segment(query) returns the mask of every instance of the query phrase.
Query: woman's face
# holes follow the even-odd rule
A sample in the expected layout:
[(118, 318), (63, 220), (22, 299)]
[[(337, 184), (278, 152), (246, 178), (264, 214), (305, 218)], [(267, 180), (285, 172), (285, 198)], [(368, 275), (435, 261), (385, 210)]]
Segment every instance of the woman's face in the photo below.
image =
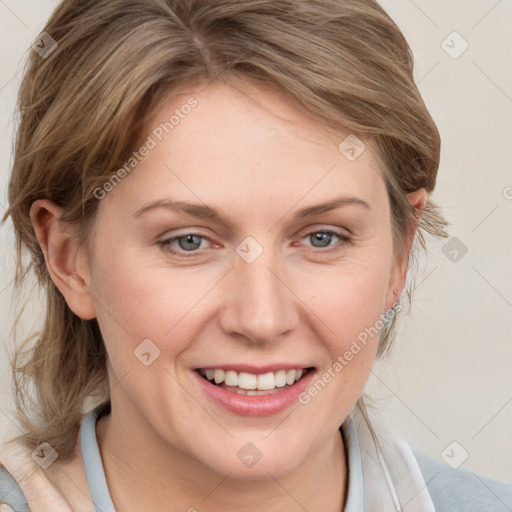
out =
[[(139, 162), (102, 200), (88, 247), (86, 280), (109, 355), (113, 410), (120, 421), (220, 473), (242, 478), (268, 478), (269, 473), (277, 477), (299, 467), (313, 453), (332, 444), (338, 429), (362, 393), (376, 355), (380, 335), (367, 335), (396, 300), (391, 291), (403, 288), (402, 276), (393, 262), (390, 211), (385, 184), (373, 148), (338, 144), (351, 134), (326, 135), (319, 125), (271, 89), (254, 86), (249, 92), (266, 105), (266, 109), (233, 86), (215, 84), (205, 88), (195, 88), (163, 105), (147, 127)], [(215, 385), (199, 374), (208, 369), (207, 377), (221, 379), (223, 369), (231, 387)], [(296, 384), (283, 386), (284, 379), (294, 380), (294, 369), (308, 370)]]

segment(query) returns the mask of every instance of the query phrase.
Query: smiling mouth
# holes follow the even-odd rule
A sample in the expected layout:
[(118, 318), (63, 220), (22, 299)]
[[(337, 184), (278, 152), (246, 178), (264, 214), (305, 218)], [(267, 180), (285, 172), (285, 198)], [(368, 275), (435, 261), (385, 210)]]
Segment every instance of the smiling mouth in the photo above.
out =
[(237, 394), (258, 396), (278, 393), (292, 386), (315, 368), (311, 367), (309, 368), (302, 368), (283, 370), (256, 375), (247, 372), (225, 371), (221, 369), (200, 369), (196, 370), (199, 374), (203, 378), (212, 384), (223, 389)]

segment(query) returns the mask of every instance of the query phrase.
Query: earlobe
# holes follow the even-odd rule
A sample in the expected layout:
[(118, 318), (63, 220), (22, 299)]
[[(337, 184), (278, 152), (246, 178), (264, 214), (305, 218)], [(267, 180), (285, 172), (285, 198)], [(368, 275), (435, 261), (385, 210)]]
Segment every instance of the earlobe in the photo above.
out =
[(69, 307), (76, 315), (85, 320), (91, 319), (96, 317), (93, 300), (88, 285), (87, 266), (81, 263), (85, 253), (72, 235), (71, 226), (59, 220), (63, 210), (53, 202), (46, 199), (34, 201), (30, 210), (30, 218), (37, 238), (44, 256), (47, 269), (52, 280), (64, 297)]
[[(416, 224), (410, 226), (409, 232), (406, 235), (404, 254), (401, 262), (396, 262), (393, 268), (389, 284), (387, 302), (389, 308), (397, 301), (405, 285), (408, 263), (410, 254), (416, 231)], [(408, 200), (415, 210), (415, 217), (417, 220), (418, 212), (424, 209), (427, 201), (427, 193), (424, 188), (420, 188), (406, 195)], [(397, 290), (397, 294), (394, 294), (394, 290)]]

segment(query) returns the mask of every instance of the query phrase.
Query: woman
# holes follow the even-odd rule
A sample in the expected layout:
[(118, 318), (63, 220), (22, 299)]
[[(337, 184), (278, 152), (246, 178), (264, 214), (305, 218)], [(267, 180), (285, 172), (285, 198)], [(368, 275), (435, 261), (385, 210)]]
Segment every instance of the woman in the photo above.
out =
[(402, 34), (376, 2), (368, 0), (248, 1), (196, 0), (65, 0), (51, 17), (31, 57), (19, 95), (20, 122), (5, 221), (10, 215), (18, 238), (18, 286), (26, 276), (20, 253), (25, 246), (48, 301), (45, 329), (17, 355), (15, 378), (18, 413), (25, 432), (6, 454), (0, 484), (0, 500), (15, 510), (179, 511), (258, 510), (315, 511), (464, 510), (478, 502), (481, 510), (508, 510), (512, 505), (512, 487), (452, 470), (412, 449), (403, 441), (371, 428), (362, 394), (374, 361), (390, 350), (413, 245), (424, 244), (423, 231), (443, 238), (447, 224), (431, 199), (439, 164), (440, 136), (413, 81), (411, 52)]

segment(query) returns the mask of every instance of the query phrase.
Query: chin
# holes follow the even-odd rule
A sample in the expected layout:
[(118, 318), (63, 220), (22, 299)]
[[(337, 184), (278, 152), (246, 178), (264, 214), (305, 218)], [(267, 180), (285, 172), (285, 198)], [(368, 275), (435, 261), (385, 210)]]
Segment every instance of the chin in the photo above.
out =
[(205, 465), (209, 466), (215, 472), (233, 479), (244, 480), (265, 480), (282, 477), (296, 470), (308, 456), (307, 452), (297, 448), (297, 444), (284, 445), (278, 442), (272, 443), (267, 440), (266, 444), (248, 441), (234, 443), (230, 446), (223, 447), (215, 453), (211, 453), (207, 461), (203, 459)]

